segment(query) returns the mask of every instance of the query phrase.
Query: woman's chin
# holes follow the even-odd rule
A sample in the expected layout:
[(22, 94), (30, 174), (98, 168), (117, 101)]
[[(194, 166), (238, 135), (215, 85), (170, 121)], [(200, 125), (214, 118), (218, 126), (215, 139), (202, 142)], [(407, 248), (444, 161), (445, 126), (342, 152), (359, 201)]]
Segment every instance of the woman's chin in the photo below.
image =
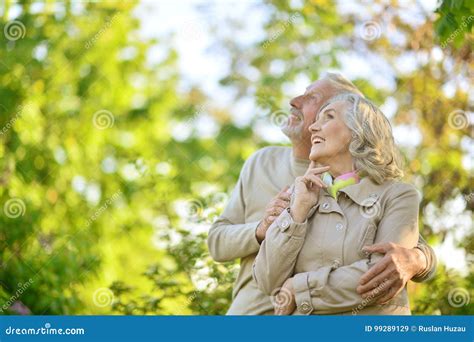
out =
[(309, 157), (310, 160), (316, 162), (318, 162), (321, 156), (319, 155), (321, 154), (315, 151), (311, 151)]

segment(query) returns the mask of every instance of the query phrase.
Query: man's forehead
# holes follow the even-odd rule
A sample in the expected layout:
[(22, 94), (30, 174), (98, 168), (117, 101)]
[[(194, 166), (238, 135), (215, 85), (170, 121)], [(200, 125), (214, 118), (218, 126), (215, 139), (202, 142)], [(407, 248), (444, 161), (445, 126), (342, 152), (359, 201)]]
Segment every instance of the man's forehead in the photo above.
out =
[(305, 94), (315, 94), (326, 95), (330, 93), (332, 89), (331, 89), (330, 85), (327, 81), (323, 80), (317, 80), (309, 85), (306, 89)]

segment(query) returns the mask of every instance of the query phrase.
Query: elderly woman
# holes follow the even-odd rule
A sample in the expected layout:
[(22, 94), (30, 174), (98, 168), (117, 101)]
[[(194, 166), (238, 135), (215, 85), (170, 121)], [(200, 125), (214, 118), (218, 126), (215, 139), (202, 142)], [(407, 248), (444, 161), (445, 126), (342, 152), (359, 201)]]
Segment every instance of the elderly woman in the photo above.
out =
[[(377, 304), (378, 296), (363, 298), (356, 291), (360, 278), (383, 255), (366, 253), (363, 247), (381, 242), (396, 243), (408, 248), (416, 246), (419, 237), (418, 226), (419, 195), (414, 187), (396, 180), (403, 175), (400, 165), (400, 158), (394, 142), (389, 122), (380, 110), (368, 101), (354, 94), (342, 94), (331, 99), (321, 109), (314, 123), (310, 127), (312, 147), (310, 155), (312, 162), (304, 176), (297, 178), (294, 183), (290, 205), (274, 222), (267, 232), (254, 264), (253, 275), (260, 289), (265, 293), (272, 296), (276, 314), (392, 314), (397, 315), (410, 314), (406, 287), (387, 303)], [(385, 279), (381, 279), (378, 288), (383, 289)]]

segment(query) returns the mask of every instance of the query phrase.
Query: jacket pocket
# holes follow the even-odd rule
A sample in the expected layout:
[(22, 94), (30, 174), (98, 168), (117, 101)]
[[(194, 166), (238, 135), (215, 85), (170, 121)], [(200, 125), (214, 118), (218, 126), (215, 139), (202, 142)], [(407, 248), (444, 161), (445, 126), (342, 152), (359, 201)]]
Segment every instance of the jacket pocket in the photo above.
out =
[(375, 223), (371, 222), (370, 222), (365, 229), (365, 230), (359, 242), (358, 249), (358, 253), (361, 258), (365, 258), (368, 257), (368, 253), (367, 253), (361, 250), (365, 246), (369, 246), (374, 244), (375, 238), (377, 231), (377, 227)]

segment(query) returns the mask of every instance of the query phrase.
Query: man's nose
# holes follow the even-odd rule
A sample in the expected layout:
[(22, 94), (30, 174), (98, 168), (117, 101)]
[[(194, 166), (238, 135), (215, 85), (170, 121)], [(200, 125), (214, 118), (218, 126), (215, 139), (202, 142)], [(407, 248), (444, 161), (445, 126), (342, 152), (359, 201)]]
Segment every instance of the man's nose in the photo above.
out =
[(299, 109), (300, 107), (301, 97), (303, 96), (297, 96), (292, 99), (291, 98), (290, 104), (292, 107), (297, 108)]

